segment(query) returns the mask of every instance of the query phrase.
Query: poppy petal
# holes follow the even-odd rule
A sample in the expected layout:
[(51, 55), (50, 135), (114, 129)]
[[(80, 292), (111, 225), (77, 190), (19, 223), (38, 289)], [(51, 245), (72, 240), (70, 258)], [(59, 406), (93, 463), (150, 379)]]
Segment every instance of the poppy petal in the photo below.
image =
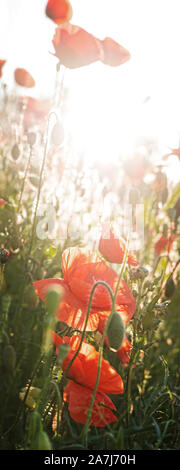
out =
[(119, 359), (121, 360), (123, 368), (124, 367), (125, 367), (129, 361), (130, 357), (131, 349), (132, 349), (132, 345), (131, 343), (126, 336), (125, 336), (122, 344), (120, 349), (118, 350), (116, 354)]
[(129, 51), (122, 46), (111, 38), (108, 37), (101, 41), (104, 53), (104, 56), (102, 62), (108, 65), (113, 66), (118, 66), (126, 62), (130, 59), (130, 55)]
[[(87, 417), (88, 412), (90, 405), (93, 391), (87, 388), (73, 382), (69, 381), (64, 391), (64, 400), (68, 402), (68, 406), (69, 412), (71, 416), (74, 421), (85, 424)], [(93, 406), (90, 423), (91, 426), (103, 427), (113, 422), (117, 421), (117, 418), (111, 410), (116, 410), (115, 406), (112, 401), (105, 393), (97, 392)], [(101, 405), (102, 402), (105, 406)]]
[[(111, 263), (122, 264), (123, 262), (124, 257), (126, 248), (126, 243), (123, 239), (122, 237), (116, 238), (115, 234), (112, 228), (110, 228), (108, 235), (108, 237), (106, 237), (106, 233), (102, 233), (99, 244), (99, 250), (106, 260)], [(128, 255), (127, 259), (127, 263), (131, 265), (136, 266), (139, 264), (132, 253), (131, 251)]]
[[(75, 382), (85, 386), (93, 390), (96, 382), (98, 368), (99, 354), (94, 347), (90, 345), (85, 343), (81, 349), (78, 355), (73, 362), (68, 373), (68, 377), (75, 381)], [(119, 394), (123, 393), (123, 382), (121, 377), (110, 364), (108, 361), (102, 358), (100, 377), (98, 387), (98, 391), (115, 394)], [(67, 370), (66, 369), (74, 354), (71, 350), (68, 355), (63, 362), (63, 370)]]
[(67, 23), (61, 27), (56, 29), (53, 39), (53, 44), (55, 51), (55, 56), (59, 58), (59, 59), (63, 65), (69, 68), (76, 68), (88, 65), (98, 60), (99, 60), (99, 47), (98, 40), (94, 36), (83, 29), (77, 26)]
[[(48, 290), (54, 286), (60, 286), (62, 289), (62, 296), (57, 310), (55, 313), (57, 318), (61, 321), (69, 325), (70, 327), (80, 329), (78, 330), (83, 330), (86, 319), (87, 311), (87, 306), (80, 302), (76, 297), (70, 290), (68, 286), (63, 279), (54, 279), (52, 278), (33, 282), (34, 287), (37, 295), (46, 303), (46, 299)], [(98, 326), (99, 320), (97, 312), (91, 312), (87, 324), (87, 330), (92, 331), (96, 330)]]

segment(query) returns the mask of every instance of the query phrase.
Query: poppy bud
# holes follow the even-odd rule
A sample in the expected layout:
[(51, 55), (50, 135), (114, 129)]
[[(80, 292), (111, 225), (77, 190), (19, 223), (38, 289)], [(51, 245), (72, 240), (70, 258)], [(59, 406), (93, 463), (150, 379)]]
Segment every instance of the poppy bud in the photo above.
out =
[(9, 344), (10, 345), (6, 345), (4, 349), (3, 356), (4, 364), (7, 370), (12, 372), (15, 368), (16, 364), (16, 352), (13, 346)]
[(19, 158), (20, 154), (20, 150), (18, 144), (14, 144), (11, 151), (11, 155), (14, 160), (17, 160)]
[(112, 349), (117, 350), (121, 347), (123, 341), (125, 329), (120, 314), (119, 314), (116, 312), (115, 311), (110, 322), (107, 333), (108, 341), (109, 345)]
[(60, 297), (61, 289), (55, 288), (50, 290), (49, 291), (47, 297), (46, 305), (49, 315), (53, 315), (56, 311), (58, 307), (60, 301)]
[(173, 295), (175, 291), (175, 289), (176, 287), (172, 277), (170, 277), (167, 281), (165, 287), (165, 295), (167, 298), (171, 298)]
[(59, 120), (54, 126), (52, 130), (51, 139), (52, 143), (55, 145), (59, 146), (63, 143), (64, 137), (64, 130), (62, 125)]
[(1, 248), (0, 251), (0, 264), (5, 264), (7, 261), (9, 257), (9, 251), (3, 248)]
[(52, 446), (49, 438), (46, 432), (42, 430), (41, 429), (38, 435), (35, 447), (35, 450), (52, 450)]

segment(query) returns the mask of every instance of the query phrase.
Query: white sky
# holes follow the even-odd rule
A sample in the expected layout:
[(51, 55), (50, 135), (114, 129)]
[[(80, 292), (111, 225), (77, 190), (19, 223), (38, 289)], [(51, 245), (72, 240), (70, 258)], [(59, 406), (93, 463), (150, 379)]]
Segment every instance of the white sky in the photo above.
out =
[[(112, 68), (99, 63), (77, 70), (67, 70), (65, 76), (65, 84), (69, 86), (71, 94), (71, 109), (69, 122), (73, 127), (76, 144), (82, 146), (88, 144), (88, 152), (97, 156), (99, 151), (103, 159), (103, 150), (106, 158), (113, 153), (118, 153), (119, 149), (127, 151), (134, 138), (144, 135), (157, 137), (162, 148), (178, 144), (178, 132), (180, 132), (180, 29), (179, 25), (180, 13), (180, 0), (71, 0), (74, 13), (71, 22), (84, 28), (99, 38), (110, 36), (127, 48), (131, 54), (131, 60), (118, 68)], [(53, 91), (56, 59), (48, 53), (54, 50), (51, 42), (56, 25), (43, 14), (47, 0), (0, 0), (0, 59), (7, 59), (3, 77), (11, 86), (13, 82), (13, 72), (16, 67), (25, 67), (31, 72), (36, 81), (37, 85), (30, 95), (39, 96), (49, 95)], [(144, 99), (149, 95), (151, 99), (144, 104)]]

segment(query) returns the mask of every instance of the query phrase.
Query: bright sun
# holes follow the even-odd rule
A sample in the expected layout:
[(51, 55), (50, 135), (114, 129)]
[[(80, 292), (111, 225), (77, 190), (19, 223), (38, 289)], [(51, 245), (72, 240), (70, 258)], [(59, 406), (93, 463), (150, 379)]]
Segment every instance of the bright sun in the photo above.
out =
[[(109, 67), (100, 63), (93, 64), (75, 71), (65, 70), (64, 84), (68, 92), (65, 121), (66, 129), (71, 136), (75, 152), (83, 153), (84, 157), (90, 164), (96, 161), (105, 162), (115, 161), (132, 153), (135, 145), (144, 137), (156, 140), (159, 146), (159, 152), (163, 154), (169, 146), (177, 147), (180, 129), (180, 70), (178, 61), (180, 40), (179, 17), (179, 0), (135, 0), (82, 0), (71, 0), (74, 13), (71, 22), (82, 27), (101, 39), (110, 36), (129, 50), (131, 54), (131, 60), (119, 67)], [(14, 68), (18, 66), (23, 66), (31, 71), (36, 80), (37, 85), (34, 96), (46, 96), (53, 93), (55, 77), (56, 60), (49, 52), (53, 52), (52, 39), (54, 31), (54, 24), (45, 16), (44, 11), (46, 0), (13, 0), (2, 1), (0, 24), (0, 34), (1, 54), (2, 58), (7, 58), (7, 64), (6, 68), (7, 80), (11, 81)], [(21, 34), (16, 33), (21, 30)]]

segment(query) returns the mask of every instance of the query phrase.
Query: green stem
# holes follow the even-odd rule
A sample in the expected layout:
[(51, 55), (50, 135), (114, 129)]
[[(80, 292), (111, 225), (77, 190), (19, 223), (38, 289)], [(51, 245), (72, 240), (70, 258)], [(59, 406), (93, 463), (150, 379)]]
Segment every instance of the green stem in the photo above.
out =
[(65, 379), (66, 378), (70, 368), (71, 368), (73, 362), (77, 356), (81, 348), (81, 346), (83, 342), (86, 330), (87, 324), (89, 317), (92, 301), (93, 296), (96, 288), (99, 284), (104, 285), (108, 290), (111, 296), (112, 302), (113, 304), (113, 293), (110, 287), (106, 282), (102, 281), (97, 281), (94, 285), (91, 291), (89, 299), (88, 307), (87, 311), (86, 318), (80, 341), (79, 345), (72, 359), (68, 365), (63, 375), (62, 379), (61, 384), (64, 383)]
[(19, 212), (21, 204), (23, 194), (24, 190), (25, 183), (29, 167), (32, 155), (32, 146), (30, 146), (30, 150), (27, 164), (25, 171), (24, 177), (23, 179), (21, 191), (19, 200), (17, 212)]
[(115, 306), (116, 298), (119, 286), (124, 270), (128, 254), (129, 238), (128, 238), (122, 266), (118, 279), (114, 295), (112, 291), (111, 292), (112, 305), (111, 310), (111, 314), (110, 314), (106, 323), (100, 343), (99, 351), (98, 366), (96, 381), (91, 400), (90, 406), (88, 412), (87, 419), (81, 434), (83, 440), (83, 444), (85, 445), (91, 416), (95, 398), (99, 382), (103, 352), (104, 341), (107, 334), (108, 328), (115, 310)]

